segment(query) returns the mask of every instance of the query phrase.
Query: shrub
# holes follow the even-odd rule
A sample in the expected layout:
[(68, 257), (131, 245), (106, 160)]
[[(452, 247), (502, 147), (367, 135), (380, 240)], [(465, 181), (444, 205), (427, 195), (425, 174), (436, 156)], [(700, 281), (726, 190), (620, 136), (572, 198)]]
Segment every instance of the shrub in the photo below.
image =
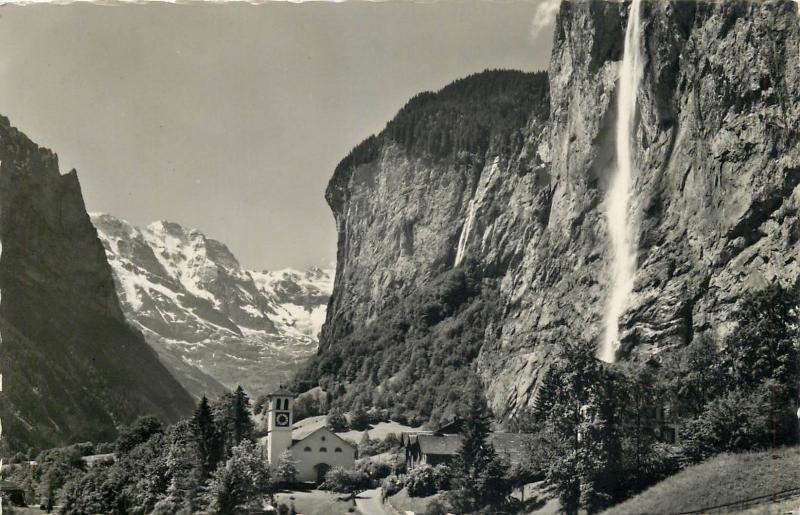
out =
[(367, 413), (363, 409), (359, 407), (354, 410), (351, 415), (349, 425), (351, 429), (358, 430), (364, 430), (368, 429), (370, 424), (369, 419)]
[(292, 453), (287, 448), (280, 456), (277, 462), (275, 470), (275, 479), (284, 484), (291, 484), (295, 482), (298, 474), (297, 465), (297, 461), (293, 459)]
[(371, 407), (367, 412), (367, 417), (370, 424), (374, 425), (383, 422), (389, 422), (389, 409), (379, 409), (375, 407)]
[(405, 478), (405, 486), (410, 496), (415, 497), (422, 497), (434, 494), (437, 490), (437, 475), (433, 467), (426, 465), (421, 465), (409, 471)]
[(357, 470), (365, 474), (372, 485), (379, 484), (380, 481), (388, 476), (392, 473), (392, 467), (388, 463), (369, 461), (363, 461), (357, 466)]
[(163, 433), (164, 429), (160, 421), (155, 417), (147, 415), (139, 418), (129, 427), (121, 431), (116, 443), (116, 450), (120, 453), (126, 453), (138, 445), (147, 441), (155, 434), (159, 433)]
[(452, 471), (448, 465), (441, 464), (434, 467), (434, 480), (435, 486), (437, 491), (442, 491), (449, 490), (451, 487)]
[(24, 462), (27, 461), (27, 457), (22, 453), (18, 452), (9, 460), (9, 464), (19, 464)]
[(428, 505), (425, 512), (425, 515), (447, 515), (450, 511), (447, 504), (441, 499), (433, 499)]
[(739, 390), (734, 390), (710, 402), (700, 416), (687, 422), (681, 429), (681, 440), (686, 458), (690, 461), (700, 461), (720, 452), (750, 450), (769, 445), (772, 429), (769, 418), (769, 400), (760, 392), (746, 394)]
[(268, 464), (261, 458), (253, 443), (248, 440), (245, 440), (232, 449), (232, 455), (226, 462), (222, 463), (212, 476), (207, 487), (207, 494), (210, 508), (215, 512), (227, 513), (234, 512), (238, 507), (260, 499), (270, 491)]
[(359, 470), (347, 470), (341, 467), (334, 467), (328, 471), (325, 477), (325, 481), (319, 488), (340, 493), (352, 493), (364, 490), (369, 487), (369, 479), (363, 471)]
[(385, 478), (382, 482), (381, 487), (382, 493), (384, 498), (394, 495), (400, 491), (404, 486), (404, 478), (391, 474)]
[(326, 424), (328, 428), (335, 432), (345, 431), (349, 429), (349, 426), (346, 418), (340, 409), (336, 408), (332, 408), (327, 416), (327, 420)]
[(372, 456), (393, 450), (399, 448), (401, 445), (399, 437), (394, 433), (389, 433), (384, 440), (374, 440), (370, 438), (368, 432), (365, 431), (358, 446), (359, 456), (365, 457), (368, 456)]

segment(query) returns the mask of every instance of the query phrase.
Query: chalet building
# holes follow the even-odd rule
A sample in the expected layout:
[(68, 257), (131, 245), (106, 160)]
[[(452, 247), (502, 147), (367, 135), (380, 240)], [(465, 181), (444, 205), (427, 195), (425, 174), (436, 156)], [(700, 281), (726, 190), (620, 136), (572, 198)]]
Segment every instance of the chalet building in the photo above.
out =
[[(450, 463), (462, 447), (461, 421), (455, 421), (434, 431), (427, 431), (405, 432), (400, 435), (405, 454), (406, 465), (409, 470), (423, 464), (432, 466)], [(498, 455), (504, 458), (512, 465), (517, 464), (523, 453), (525, 440), (531, 435), (523, 433), (502, 433), (496, 432), (490, 434), (488, 438)]]
[(343, 439), (326, 427), (312, 426), (296, 427), (293, 418), (293, 404), (295, 395), (287, 390), (281, 389), (269, 395), (269, 407), (267, 413), (267, 436), (260, 440), (264, 457), (274, 470), (280, 457), (286, 450), (290, 450), (298, 471), (297, 481), (322, 483), (328, 470), (336, 466), (351, 470), (355, 468), (356, 450), (355, 445)]

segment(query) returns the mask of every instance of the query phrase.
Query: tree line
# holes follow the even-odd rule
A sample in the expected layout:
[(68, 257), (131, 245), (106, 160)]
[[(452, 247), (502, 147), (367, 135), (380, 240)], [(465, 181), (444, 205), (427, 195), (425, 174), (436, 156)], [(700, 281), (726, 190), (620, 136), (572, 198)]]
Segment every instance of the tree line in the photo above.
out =
[[(775, 285), (742, 299), (736, 318), (736, 330), (719, 345), (707, 336), (699, 336), (687, 346), (663, 352), (657, 359), (608, 365), (595, 359), (595, 345), (584, 342), (565, 342), (556, 361), (544, 375), (532, 408), (519, 415), (515, 421), (516, 429), (532, 433), (521, 473), (529, 479), (545, 479), (557, 492), (566, 513), (597, 512), (631, 496), (684, 467), (723, 452), (747, 451), (797, 443), (798, 368), (798, 299), (795, 291)], [(671, 443), (664, 432), (677, 426), (677, 441)]]
[[(38, 500), (47, 511), (59, 504), (61, 513), (78, 515), (95, 513), (124, 514), (236, 513), (249, 507), (261, 507), (264, 498), (276, 489), (276, 478), (270, 478), (269, 466), (255, 443), (256, 431), (247, 395), (240, 386), (235, 392), (226, 393), (211, 403), (203, 396), (191, 418), (166, 427), (155, 417), (145, 416), (122, 430), (113, 446), (81, 444), (44, 451), (37, 456), (34, 464), (18, 458), (5, 477), (25, 488), (27, 500)], [(84, 458), (87, 454), (98, 450), (113, 451), (113, 458), (89, 466)]]
[(486, 332), (499, 315), (498, 279), (482, 274), (474, 264), (468, 263), (461, 267), (447, 271), (378, 316), (371, 324), (358, 328), (310, 360), (296, 376), (293, 389), (300, 392), (318, 385), (330, 394), (325, 408), (356, 413), (372, 409), (384, 412), (393, 420), (413, 426), (429, 423), (432, 427), (448, 421), (465, 408), (465, 398), (483, 389), (472, 365), (483, 344)]

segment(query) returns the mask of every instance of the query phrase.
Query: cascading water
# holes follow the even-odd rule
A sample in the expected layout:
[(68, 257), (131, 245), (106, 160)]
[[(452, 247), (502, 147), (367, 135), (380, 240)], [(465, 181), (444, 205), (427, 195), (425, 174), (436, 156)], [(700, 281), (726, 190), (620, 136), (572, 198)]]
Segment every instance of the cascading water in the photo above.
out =
[(612, 254), (611, 290), (606, 311), (604, 338), (598, 353), (600, 360), (614, 363), (619, 342), (619, 320), (625, 309), (628, 298), (633, 290), (636, 261), (636, 250), (629, 216), (633, 171), (632, 142), (637, 102), (637, 93), (642, 74), (641, 51), (641, 25), (640, 14), (641, 0), (632, 0), (625, 35), (623, 59), (620, 70), (617, 104), (616, 147), (616, 156), (617, 168), (608, 192), (606, 202), (606, 215)]
[(495, 158), (488, 175), (485, 179), (481, 178), (472, 199), (468, 203), (467, 216), (460, 235), (454, 267), (458, 267), (466, 256), (466, 248), (477, 211), (482, 204), (491, 179), (496, 172), (498, 165), (499, 158)]

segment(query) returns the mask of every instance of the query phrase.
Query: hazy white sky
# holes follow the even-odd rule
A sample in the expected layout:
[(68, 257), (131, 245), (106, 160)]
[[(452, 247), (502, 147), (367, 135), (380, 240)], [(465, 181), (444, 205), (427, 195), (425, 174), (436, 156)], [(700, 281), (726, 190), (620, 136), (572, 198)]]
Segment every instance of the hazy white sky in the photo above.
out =
[(112, 213), (140, 226), (162, 218), (194, 227), (227, 244), (244, 265), (256, 269), (327, 264), (335, 259), (336, 234), (323, 192), (335, 165), (361, 140), (380, 129), (412, 95), (424, 90), (437, 89), (455, 79), (487, 68), (546, 69), (549, 57), (555, 0), (507, 2), (470, 1), (422, 3), (394, 2), (383, 3), (230, 5), (62, 6), (0, 6), (0, 112), (36, 142), (59, 153), (62, 172), (77, 168), (88, 210)]

